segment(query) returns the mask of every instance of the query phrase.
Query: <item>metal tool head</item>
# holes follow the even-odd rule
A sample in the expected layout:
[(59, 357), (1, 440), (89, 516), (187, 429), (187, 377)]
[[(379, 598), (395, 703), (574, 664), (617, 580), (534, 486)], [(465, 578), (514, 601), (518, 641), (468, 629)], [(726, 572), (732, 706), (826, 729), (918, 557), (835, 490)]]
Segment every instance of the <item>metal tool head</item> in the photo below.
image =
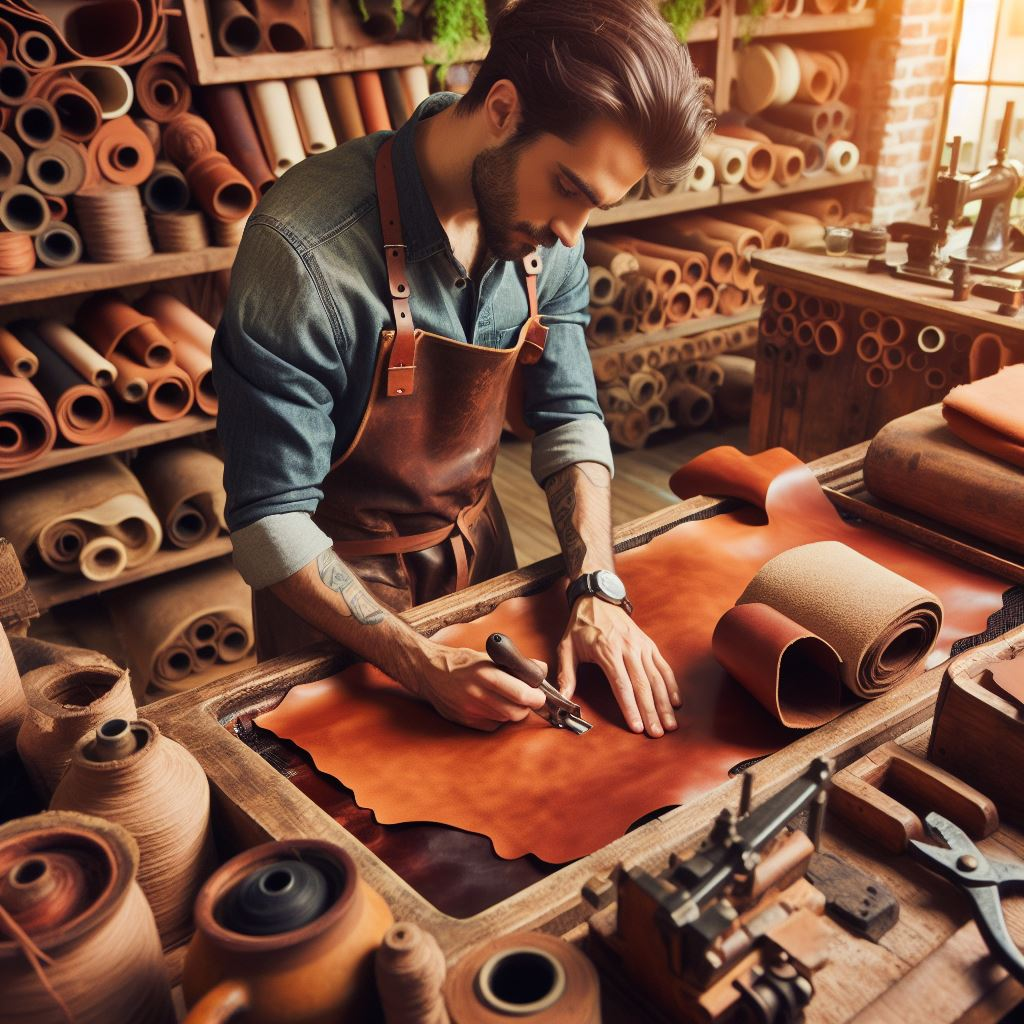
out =
[(552, 725), (568, 730), (580, 736), (594, 727), (581, 716), (581, 706), (566, 697), (545, 679), (539, 687), (545, 695), (546, 699), (545, 709), (542, 713)]

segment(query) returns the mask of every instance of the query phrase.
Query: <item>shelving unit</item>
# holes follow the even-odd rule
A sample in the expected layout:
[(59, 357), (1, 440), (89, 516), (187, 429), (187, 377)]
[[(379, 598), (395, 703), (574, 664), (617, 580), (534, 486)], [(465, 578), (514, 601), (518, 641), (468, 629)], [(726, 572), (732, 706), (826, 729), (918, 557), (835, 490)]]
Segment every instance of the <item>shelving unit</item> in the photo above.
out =
[(639, 347), (644, 347), (682, 338), (691, 337), (718, 330), (725, 330), (760, 318), (761, 304), (753, 304), (734, 316), (714, 316), (701, 319), (693, 319), (667, 327), (660, 331), (647, 333), (637, 333), (613, 345), (608, 345), (592, 350), (595, 355), (599, 353), (603, 356), (625, 353)]
[(233, 247), (208, 247), (190, 252), (157, 253), (143, 260), (114, 263), (94, 263), (82, 262), (68, 267), (34, 270), (28, 274), (0, 279), (0, 307), (11, 304), (95, 291), (212, 272), (231, 268), (237, 250)]
[(740, 185), (717, 185), (704, 192), (685, 191), (650, 199), (631, 201), (608, 210), (596, 210), (590, 218), (589, 227), (598, 227), (745, 202), (751, 202), (812, 191), (865, 183), (873, 177), (874, 167), (862, 166), (847, 174), (839, 174), (828, 171), (802, 178), (788, 186), (771, 184), (755, 192)]
[(188, 549), (161, 549), (151, 558), (136, 568), (127, 570), (109, 580), (93, 581), (78, 575), (67, 575), (51, 571), (41, 571), (28, 577), (29, 586), (41, 611), (128, 584), (167, 573), (231, 553), (231, 539), (227, 536), (218, 536)]
[(744, 37), (748, 35), (753, 38), (775, 37), (805, 34), (820, 34), (841, 31), (858, 30), (873, 27), (876, 23), (877, 15), (875, 10), (867, 9), (856, 13), (845, 12), (828, 14), (804, 14), (796, 18), (782, 17), (767, 17), (752, 19), (744, 15), (737, 16), (737, 36)]

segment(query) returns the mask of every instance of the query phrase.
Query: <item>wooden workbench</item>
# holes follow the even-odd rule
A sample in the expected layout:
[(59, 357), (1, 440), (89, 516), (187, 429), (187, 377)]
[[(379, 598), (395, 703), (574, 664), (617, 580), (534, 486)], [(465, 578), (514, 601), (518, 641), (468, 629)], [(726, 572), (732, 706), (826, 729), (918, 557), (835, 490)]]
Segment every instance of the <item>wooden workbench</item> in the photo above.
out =
[[(941, 400), (952, 386), (967, 382), (969, 346), (980, 332), (995, 332), (1017, 360), (1024, 359), (1024, 318), (998, 315), (994, 301), (973, 297), (954, 303), (950, 291), (932, 285), (895, 278), (885, 273), (868, 273), (866, 256), (829, 257), (822, 251), (770, 249), (751, 257), (769, 290), (761, 320), (750, 428), (750, 451), (783, 446), (806, 461), (874, 437), (880, 427), (896, 417)], [(843, 304), (840, 322), (847, 336), (839, 354), (824, 357), (813, 345), (801, 345), (795, 337), (774, 327), (773, 298), (779, 288)], [(906, 364), (892, 371), (889, 383), (873, 388), (866, 380), (867, 365), (855, 352), (863, 309), (901, 318), (908, 324), (907, 338), (898, 346), (907, 360), (913, 352), (921, 369), (913, 370)], [(925, 325), (936, 325), (947, 335), (941, 350), (925, 356), (916, 344), (917, 332)], [(899, 247), (893, 247), (888, 258), (896, 262)]]
[[(322, 837), (338, 843), (352, 855), (364, 879), (386, 897), (397, 919), (414, 919), (437, 937), (451, 964), (478, 942), (522, 929), (536, 929), (581, 940), (594, 907), (581, 893), (593, 881), (598, 889), (623, 860), (654, 870), (663, 867), (670, 852), (695, 845), (721, 807), (737, 805), (741, 780), (732, 777), (708, 795), (651, 820), (586, 858), (526, 880), (467, 918), (444, 913), (369, 848), (375, 834), (343, 828), (327, 809), (334, 783), (319, 777), (318, 804), (303, 794), (287, 776), (293, 771), (283, 746), (265, 748), (263, 757), (239, 738), (253, 715), (277, 705), (291, 686), (329, 676), (350, 662), (344, 652), (325, 646), (217, 681), (199, 690), (150, 704), (140, 713), (194, 753), (210, 778), (219, 851), (223, 857), (260, 841), (299, 836)], [(761, 761), (754, 771), (754, 802), (796, 779), (815, 756), (832, 757), (841, 768), (877, 745), (929, 721), (942, 676), (941, 667), (919, 676), (881, 698), (858, 707)], [(839, 968), (846, 953), (837, 948), (836, 963), (823, 978), (826, 988), (808, 1021), (846, 1021), (945, 939), (959, 923), (954, 909), (945, 916), (928, 906), (907, 915), (896, 947), (888, 952), (860, 951), (860, 966), (847, 972)], [(484, 615), (501, 601), (541, 590), (561, 572), (560, 560), (552, 558), (410, 611), (404, 617), (427, 635), (448, 624)], [(616, 530), (617, 550), (634, 546), (692, 516), (727, 510), (732, 504), (701, 497), (662, 510)], [(810, 467), (824, 487), (835, 484), (838, 493), (857, 489), (864, 444), (814, 462)], [(606, 1022), (647, 1020), (625, 994), (608, 985)], [(932, 1016), (927, 1024), (940, 1024), (942, 1016)]]

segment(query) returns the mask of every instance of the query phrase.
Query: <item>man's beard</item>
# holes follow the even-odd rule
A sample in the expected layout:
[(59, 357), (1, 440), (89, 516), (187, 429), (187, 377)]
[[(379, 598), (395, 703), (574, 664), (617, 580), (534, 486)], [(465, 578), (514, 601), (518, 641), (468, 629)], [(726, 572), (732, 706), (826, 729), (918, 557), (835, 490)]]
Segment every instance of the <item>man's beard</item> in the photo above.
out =
[[(516, 219), (517, 200), (515, 182), (516, 169), (523, 143), (512, 140), (499, 147), (492, 147), (481, 152), (473, 161), (471, 181), (486, 247), (496, 259), (509, 261), (524, 258), (538, 246), (551, 246), (558, 240), (549, 229)], [(524, 234), (533, 241), (528, 242), (516, 237), (516, 233)]]

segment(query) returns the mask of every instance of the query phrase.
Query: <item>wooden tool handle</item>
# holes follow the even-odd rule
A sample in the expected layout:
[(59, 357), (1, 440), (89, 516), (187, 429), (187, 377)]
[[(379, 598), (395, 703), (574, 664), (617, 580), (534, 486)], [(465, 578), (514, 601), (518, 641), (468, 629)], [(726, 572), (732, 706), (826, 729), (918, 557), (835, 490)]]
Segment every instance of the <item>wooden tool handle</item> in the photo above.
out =
[(508, 673), (532, 686), (539, 688), (545, 679), (545, 672), (534, 662), (523, 655), (508, 636), (501, 633), (492, 633), (486, 641), (486, 652), (494, 663)]

